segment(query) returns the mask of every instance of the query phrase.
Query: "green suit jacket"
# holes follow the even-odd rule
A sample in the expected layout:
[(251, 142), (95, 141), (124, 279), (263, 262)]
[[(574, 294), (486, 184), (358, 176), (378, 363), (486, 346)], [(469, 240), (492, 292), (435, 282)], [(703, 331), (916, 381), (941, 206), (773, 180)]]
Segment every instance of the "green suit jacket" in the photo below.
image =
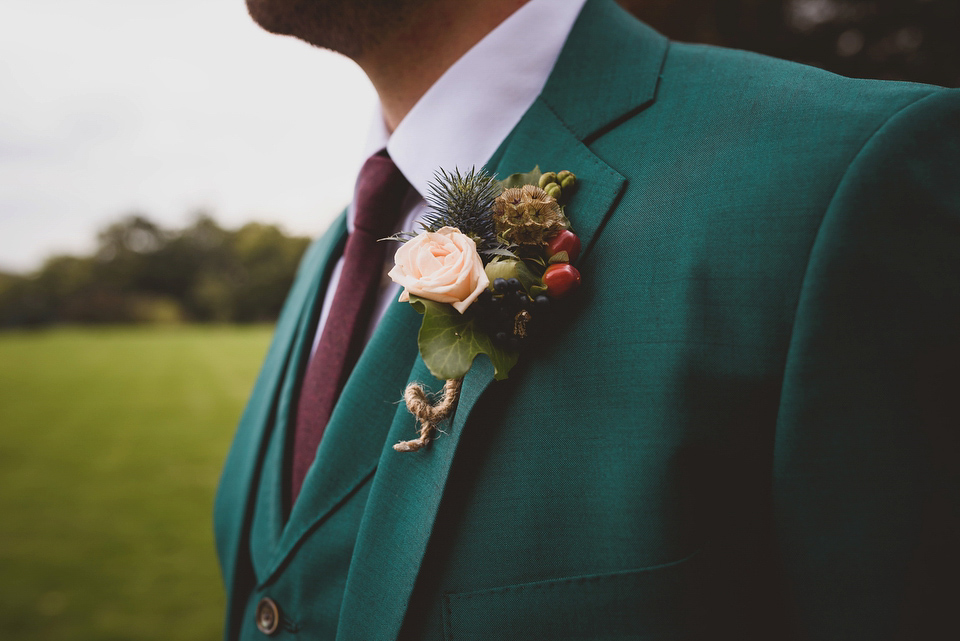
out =
[(229, 595), (227, 638), (263, 638), (253, 625), (255, 604), (266, 595), (278, 602), (284, 622), (276, 638), (384, 641), (391, 639), (841, 639), (932, 638), (946, 622), (956, 634), (958, 495), (960, 344), (960, 92), (927, 86), (847, 79), (811, 68), (737, 51), (669, 42), (606, 0), (589, 1), (541, 95), (487, 166), (501, 176), (540, 167), (575, 171), (580, 184), (567, 209), (584, 246), (580, 294), (558, 312), (544, 347), (523, 357), (506, 382), (493, 382), (490, 362), (481, 356), (466, 377), (457, 411), (439, 439), (421, 453), (398, 454), (389, 445), (415, 436), (414, 421), (398, 401), (408, 380), (439, 386), (415, 354), (419, 317), (406, 303), (391, 306), (344, 389), (300, 498), (285, 526), (279, 497), (287, 420), (317, 307), (346, 235), (342, 219), (308, 251), (277, 326), (276, 334), (225, 466), (215, 508), (217, 546)]

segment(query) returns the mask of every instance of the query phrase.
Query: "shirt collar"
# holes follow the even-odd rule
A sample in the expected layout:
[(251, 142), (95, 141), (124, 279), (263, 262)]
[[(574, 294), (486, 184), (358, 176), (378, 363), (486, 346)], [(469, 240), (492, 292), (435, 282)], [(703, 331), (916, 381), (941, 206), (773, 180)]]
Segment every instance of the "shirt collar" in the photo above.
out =
[(387, 132), (380, 109), (376, 110), (367, 145), (368, 156), (385, 146), (394, 162), (421, 197), (428, 193), (428, 185), (439, 168), (462, 171), (483, 165), (492, 155), (530, 107), (542, 90), (585, 0), (530, 0), (488, 34), (450, 67), (419, 100), (390, 136)]

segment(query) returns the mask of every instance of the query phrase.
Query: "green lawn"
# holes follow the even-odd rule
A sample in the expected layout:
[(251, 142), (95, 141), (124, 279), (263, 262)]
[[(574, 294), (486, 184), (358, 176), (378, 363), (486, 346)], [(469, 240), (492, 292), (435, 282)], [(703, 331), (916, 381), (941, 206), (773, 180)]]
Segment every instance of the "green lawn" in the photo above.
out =
[(0, 333), (0, 639), (20, 641), (47, 640), (211, 640), (219, 638), (224, 600), (211, 533), (211, 506), (218, 475), (236, 423), (266, 350), (271, 329), (262, 327), (178, 327), (167, 329), (68, 329), (38, 332)]

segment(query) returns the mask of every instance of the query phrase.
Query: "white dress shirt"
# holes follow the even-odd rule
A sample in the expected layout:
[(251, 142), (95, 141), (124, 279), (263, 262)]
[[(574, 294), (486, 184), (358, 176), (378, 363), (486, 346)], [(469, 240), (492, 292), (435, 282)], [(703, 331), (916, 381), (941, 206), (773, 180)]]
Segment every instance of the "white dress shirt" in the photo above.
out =
[[(366, 146), (366, 158), (386, 147), (390, 156), (414, 189), (407, 205), (410, 209), (396, 231), (421, 231), (418, 222), (427, 209), (423, 198), (438, 169), (467, 171), (485, 164), (540, 94), (585, 0), (531, 0), (489, 33), (451, 66), (425, 93), (392, 133), (388, 132), (381, 112), (377, 109)], [(389, 305), (397, 300), (401, 289), (385, 275), (393, 265), (394, 247), (389, 249), (368, 338)], [(323, 304), (313, 346), (315, 350), (335, 293), (343, 262), (342, 257), (333, 271)], [(352, 232), (354, 214), (352, 205), (348, 211), (347, 228)], [(528, 171), (531, 167), (517, 167), (515, 171)]]

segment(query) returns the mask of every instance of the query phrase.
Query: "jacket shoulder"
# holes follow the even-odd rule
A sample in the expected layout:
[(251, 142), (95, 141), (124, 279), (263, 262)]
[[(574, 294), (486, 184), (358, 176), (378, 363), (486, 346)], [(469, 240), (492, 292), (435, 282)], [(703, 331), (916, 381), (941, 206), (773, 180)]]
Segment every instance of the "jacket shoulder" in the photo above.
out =
[(664, 96), (702, 105), (708, 105), (720, 117), (744, 119), (781, 114), (769, 119), (786, 124), (797, 122), (809, 123), (808, 132), (816, 136), (834, 126), (876, 128), (895, 113), (932, 94), (944, 93), (956, 99), (959, 92), (936, 86), (907, 82), (844, 77), (815, 67), (736, 49), (672, 42), (665, 63), (661, 80)]

